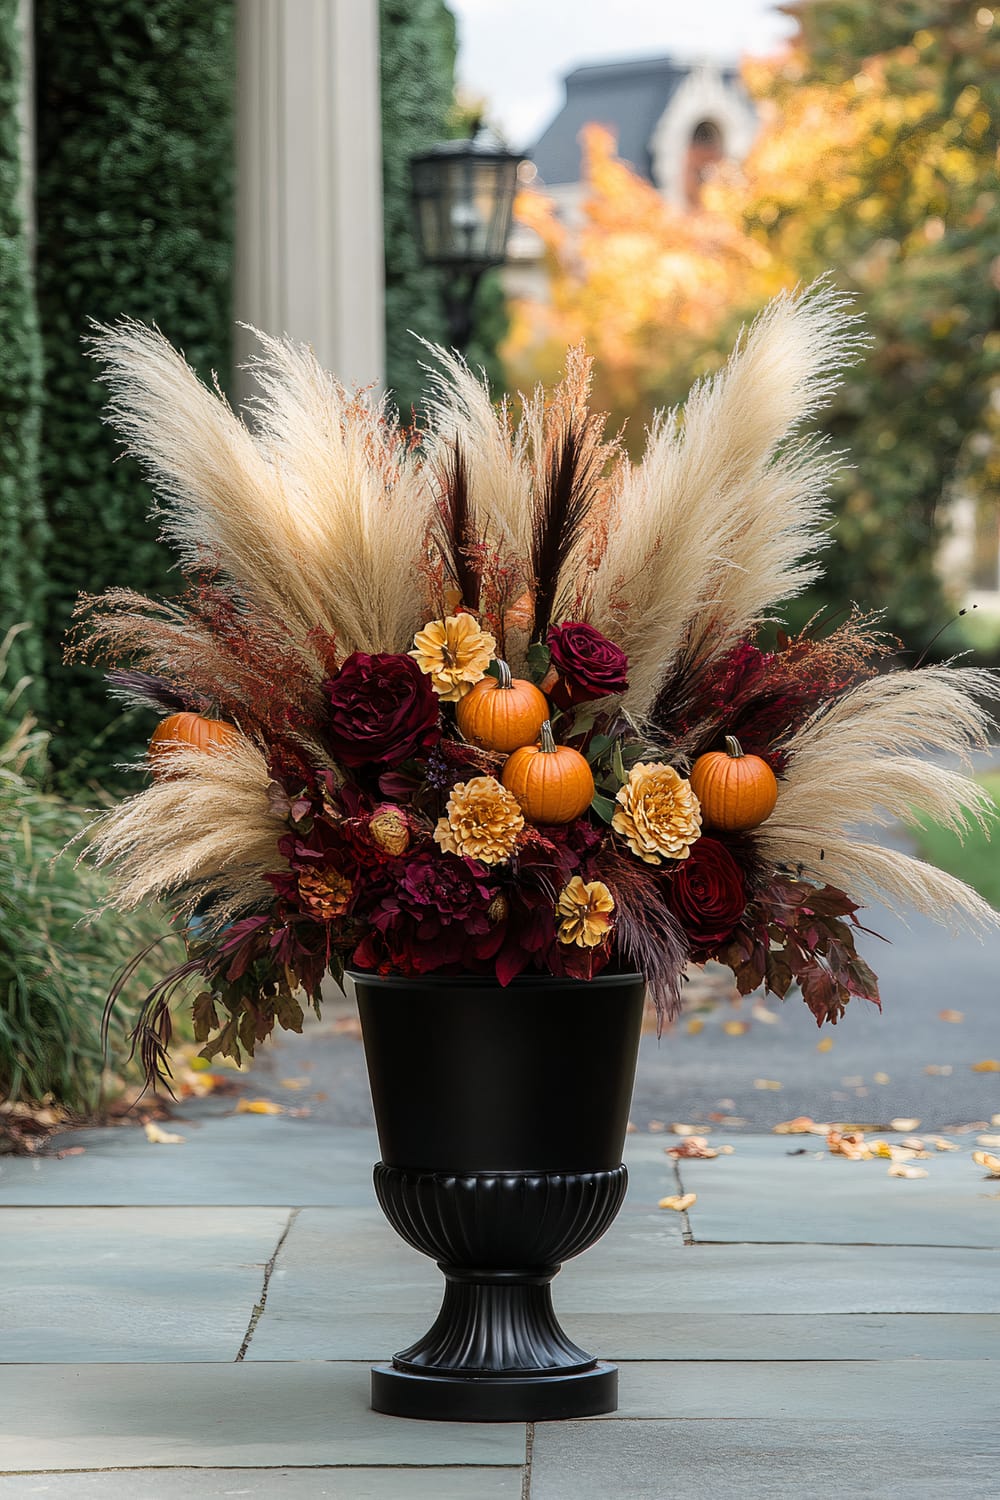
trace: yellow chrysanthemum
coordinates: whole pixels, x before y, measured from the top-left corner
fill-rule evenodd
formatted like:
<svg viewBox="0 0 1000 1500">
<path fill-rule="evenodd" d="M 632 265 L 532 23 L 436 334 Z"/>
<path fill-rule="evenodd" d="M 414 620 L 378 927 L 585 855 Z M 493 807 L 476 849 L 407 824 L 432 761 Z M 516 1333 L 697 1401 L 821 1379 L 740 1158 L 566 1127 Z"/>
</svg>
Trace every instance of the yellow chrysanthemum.
<svg viewBox="0 0 1000 1500">
<path fill-rule="evenodd" d="M 524 825 L 524 819 L 517 800 L 492 776 L 480 776 L 455 786 L 448 801 L 446 816 L 440 819 L 434 831 L 434 839 L 444 851 L 480 860 L 488 865 L 508 861 Z"/>
<path fill-rule="evenodd" d="M 624 836 L 631 851 L 646 863 L 657 864 L 666 859 L 685 859 L 701 833 L 701 811 L 699 802 L 688 781 L 672 767 L 656 763 L 639 763 L 631 768 L 628 781 L 617 793 L 618 806 L 612 820 L 612 827 Z"/>
<path fill-rule="evenodd" d="M 414 636 L 414 649 L 409 653 L 422 672 L 430 676 L 433 689 L 444 702 L 457 702 L 483 678 L 496 650 L 496 642 L 493 636 L 481 629 L 472 615 L 462 613 L 429 623 Z"/>
<path fill-rule="evenodd" d="M 574 876 L 560 894 L 556 910 L 560 918 L 559 939 L 561 943 L 587 947 L 597 946 L 605 939 L 612 926 L 611 914 L 615 905 L 614 898 L 606 885 L 599 881 L 584 883 L 580 876 Z"/>
</svg>

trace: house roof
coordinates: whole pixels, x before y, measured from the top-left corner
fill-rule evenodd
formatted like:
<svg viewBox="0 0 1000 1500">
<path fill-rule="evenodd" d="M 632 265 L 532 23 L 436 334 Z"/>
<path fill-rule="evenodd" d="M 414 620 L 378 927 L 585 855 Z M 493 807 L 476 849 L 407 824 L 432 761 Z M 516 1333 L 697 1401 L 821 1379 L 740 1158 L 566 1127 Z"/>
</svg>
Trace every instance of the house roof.
<svg viewBox="0 0 1000 1500">
<path fill-rule="evenodd" d="M 652 161 L 649 144 L 656 125 L 679 86 L 691 71 L 689 65 L 664 56 L 579 67 L 565 77 L 566 100 L 529 155 L 543 183 L 549 186 L 577 183 L 581 178 L 581 151 L 578 137 L 583 125 L 594 122 L 609 126 L 616 133 L 619 157 L 631 164 L 641 176 L 652 181 Z M 737 76 L 733 68 L 720 69 L 723 79 L 728 83 Z"/>
</svg>

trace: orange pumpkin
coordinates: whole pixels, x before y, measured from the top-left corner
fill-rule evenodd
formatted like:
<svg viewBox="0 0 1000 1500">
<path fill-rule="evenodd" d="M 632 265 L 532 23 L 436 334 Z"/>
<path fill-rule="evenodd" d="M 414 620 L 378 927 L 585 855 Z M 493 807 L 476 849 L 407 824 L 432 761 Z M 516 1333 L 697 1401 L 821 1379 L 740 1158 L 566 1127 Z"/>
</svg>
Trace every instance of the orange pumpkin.
<svg viewBox="0 0 1000 1500">
<path fill-rule="evenodd" d="M 515 797 L 529 822 L 539 824 L 566 824 L 581 816 L 590 804 L 595 791 L 593 774 L 584 756 L 570 747 L 556 745 L 548 719 L 541 726 L 539 743 L 518 748 L 510 755 L 502 771 L 502 783 Z"/>
<path fill-rule="evenodd" d="M 537 687 L 525 680 L 514 679 L 506 662 L 498 661 L 499 677 L 486 676 L 456 703 L 456 712 L 459 728 L 467 740 L 484 749 L 502 752 L 514 751 L 535 741 L 549 712 L 547 700 Z"/>
<path fill-rule="evenodd" d="M 208 752 L 218 747 L 226 747 L 238 743 L 241 736 L 233 726 L 223 721 L 204 717 L 192 712 L 179 712 L 164 718 L 153 733 L 149 748 L 149 761 L 154 775 L 168 775 L 167 762 L 178 745 Z"/>
<path fill-rule="evenodd" d="M 778 785 L 773 771 L 761 757 L 744 753 L 737 739 L 726 735 L 726 750 L 709 752 L 698 757 L 691 770 L 690 783 L 700 803 L 705 824 L 720 830 L 735 831 L 750 829 L 764 822 L 774 810 L 778 795 Z"/>
</svg>

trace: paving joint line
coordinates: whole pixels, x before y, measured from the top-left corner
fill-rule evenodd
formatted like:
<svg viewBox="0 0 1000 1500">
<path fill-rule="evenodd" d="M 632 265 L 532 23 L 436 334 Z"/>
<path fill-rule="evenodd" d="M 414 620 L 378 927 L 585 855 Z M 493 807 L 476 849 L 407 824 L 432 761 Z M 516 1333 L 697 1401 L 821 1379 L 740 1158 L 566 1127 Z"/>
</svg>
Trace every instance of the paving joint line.
<svg viewBox="0 0 1000 1500">
<path fill-rule="evenodd" d="M 521 1500 L 530 1500 L 531 1480 L 535 1427 L 534 1422 L 529 1421 L 526 1425 L 525 1462 L 522 1473 Z"/>
<path fill-rule="evenodd" d="M 300 1206 L 291 1210 L 288 1220 L 269 1260 L 265 1265 L 263 1283 L 259 1301 L 254 1306 L 243 1341 L 234 1362 L 243 1362 L 266 1304 L 270 1280 L 280 1253 L 301 1210 Z"/>
<path fill-rule="evenodd" d="M 694 1236 L 688 1212 L 685 1208 L 680 1214 L 684 1247 L 692 1247 L 697 1243 Z M 685 1192 L 680 1166 L 679 1158 L 673 1158 L 673 1172 L 679 1196 L 683 1196 Z"/>
</svg>

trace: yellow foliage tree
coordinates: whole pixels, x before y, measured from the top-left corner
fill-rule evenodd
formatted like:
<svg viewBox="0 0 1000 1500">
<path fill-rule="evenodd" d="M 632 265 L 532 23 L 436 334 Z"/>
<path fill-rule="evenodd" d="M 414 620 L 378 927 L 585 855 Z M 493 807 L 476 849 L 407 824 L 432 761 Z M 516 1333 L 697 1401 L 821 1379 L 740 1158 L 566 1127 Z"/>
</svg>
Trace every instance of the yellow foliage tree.
<svg viewBox="0 0 1000 1500">
<path fill-rule="evenodd" d="M 553 379 L 562 367 L 566 346 L 583 339 L 596 360 L 596 401 L 620 420 L 629 415 L 641 434 L 641 418 L 689 383 L 692 373 L 716 366 L 719 330 L 740 313 L 754 310 L 784 282 L 771 252 L 719 211 L 680 212 L 615 156 L 615 137 L 603 126 L 589 125 L 582 134 L 585 195 L 580 226 L 569 227 L 560 220 L 553 202 L 537 191 L 522 191 L 515 206 L 518 220 L 538 234 L 544 248 L 549 302 L 518 301 L 513 304 L 511 329 L 502 352 L 511 386 L 525 386 Z"/>
</svg>

